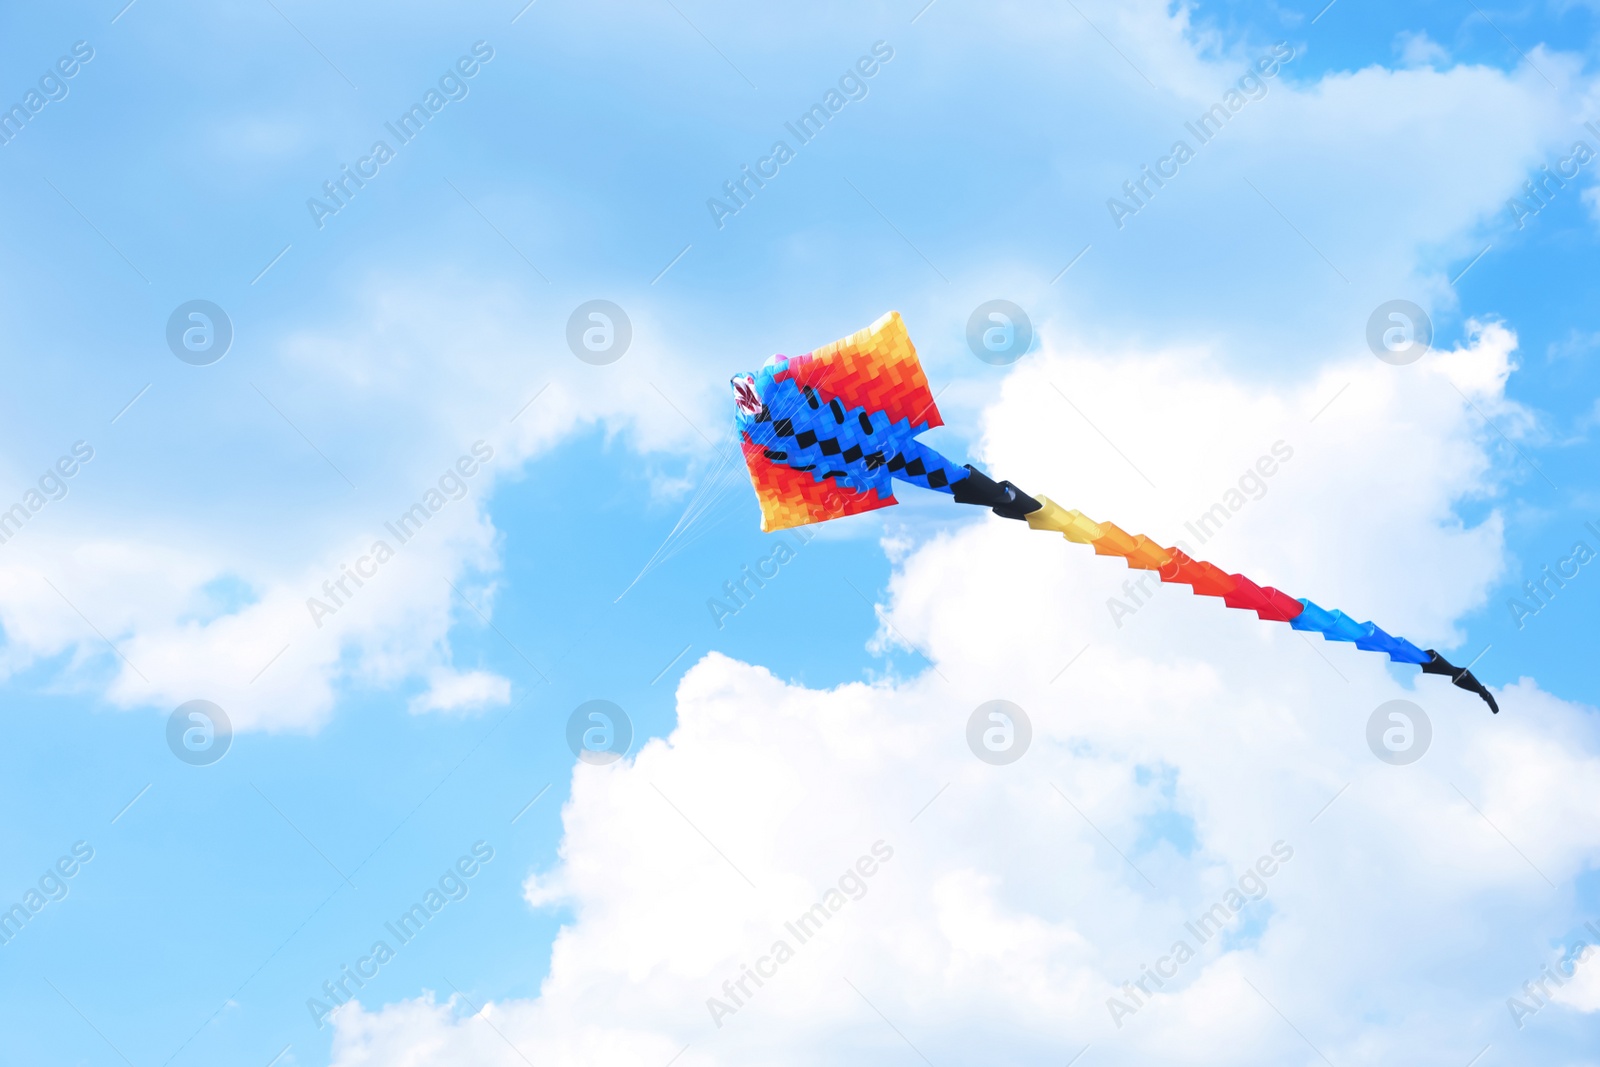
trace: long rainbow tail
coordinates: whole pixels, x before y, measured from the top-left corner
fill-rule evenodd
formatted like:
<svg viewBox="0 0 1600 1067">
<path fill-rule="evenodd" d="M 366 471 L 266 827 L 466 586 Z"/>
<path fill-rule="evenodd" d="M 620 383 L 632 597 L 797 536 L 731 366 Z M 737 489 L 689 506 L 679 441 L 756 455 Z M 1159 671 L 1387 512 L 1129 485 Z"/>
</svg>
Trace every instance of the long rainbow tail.
<svg viewBox="0 0 1600 1067">
<path fill-rule="evenodd" d="M 1449 676 L 1457 687 L 1478 694 L 1496 714 L 1499 708 L 1491 692 L 1466 669 L 1453 666 L 1435 650 L 1423 650 L 1403 638 L 1392 636 L 1371 622 L 1358 622 L 1340 611 L 1324 609 L 1306 598 L 1294 598 L 1270 586 L 1262 587 L 1240 574 L 1230 574 L 1209 563 L 1192 559 L 1180 550 L 1162 547 L 1143 535 L 1131 535 L 1111 523 L 1096 523 L 1077 510 L 1065 509 L 1043 496 L 1031 497 L 1008 482 L 995 482 L 968 464 L 969 476 L 952 484 L 951 491 L 959 502 L 987 506 L 1003 517 L 1026 521 L 1031 528 L 1061 533 L 1068 541 L 1091 546 L 1098 555 L 1123 557 L 1130 568 L 1155 571 L 1163 582 L 1189 585 L 1196 594 L 1220 597 L 1228 607 L 1255 611 L 1262 620 L 1288 623 L 1293 629 L 1321 633 L 1326 640 L 1351 642 L 1361 649 L 1386 653 L 1392 661 L 1418 665 L 1424 673 Z"/>
</svg>

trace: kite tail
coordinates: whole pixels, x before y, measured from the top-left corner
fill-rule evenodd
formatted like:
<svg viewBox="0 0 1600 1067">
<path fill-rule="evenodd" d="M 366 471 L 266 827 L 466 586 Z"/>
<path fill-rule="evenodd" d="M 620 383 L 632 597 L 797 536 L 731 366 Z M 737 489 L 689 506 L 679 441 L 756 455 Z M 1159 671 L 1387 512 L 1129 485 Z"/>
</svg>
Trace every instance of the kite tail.
<svg viewBox="0 0 1600 1067">
<path fill-rule="evenodd" d="M 1499 708 L 1491 692 L 1466 669 L 1455 667 L 1434 650 L 1423 650 L 1403 638 L 1388 634 L 1371 622 L 1358 622 L 1338 610 L 1327 610 L 1304 598 L 1294 598 L 1270 586 L 1259 586 L 1240 574 L 1230 574 L 1209 563 L 1192 559 L 1180 550 L 1162 547 L 1143 535 L 1131 535 L 1111 523 L 1097 523 L 1075 510 L 1065 509 L 1045 497 L 1031 497 L 1007 481 L 996 483 L 968 464 L 968 476 L 952 484 L 950 490 L 958 502 L 987 506 L 1003 517 L 1026 521 L 1031 528 L 1061 533 L 1069 541 L 1091 546 L 1096 554 L 1123 557 L 1130 568 L 1155 571 L 1163 582 L 1189 585 L 1196 594 L 1221 598 L 1228 607 L 1255 611 L 1260 619 L 1288 623 L 1293 629 L 1321 633 L 1326 640 L 1351 642 L 1361 649 L 1386 653 L 1392 661 L 1418 665 L 1424 673 L 1449 676 L 1456 686 L 1479 695 L 1496 714 Z"/>
</svg>

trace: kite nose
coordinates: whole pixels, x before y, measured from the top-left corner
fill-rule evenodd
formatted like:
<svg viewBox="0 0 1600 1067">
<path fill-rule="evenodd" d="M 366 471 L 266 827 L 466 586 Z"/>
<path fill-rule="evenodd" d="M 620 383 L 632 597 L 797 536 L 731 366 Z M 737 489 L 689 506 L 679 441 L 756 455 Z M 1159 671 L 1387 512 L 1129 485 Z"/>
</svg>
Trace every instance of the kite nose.
<svg viewBox="0 0 1600 1067">
<path fill-rule="evenodd" d="M 744 413 L 754 415 L 761 411 L 762 405 L 755 387 L 755 382 L 753 376 L 748 374 L 734 375 L 729 381 L 739 410 Z"/>
</svg>

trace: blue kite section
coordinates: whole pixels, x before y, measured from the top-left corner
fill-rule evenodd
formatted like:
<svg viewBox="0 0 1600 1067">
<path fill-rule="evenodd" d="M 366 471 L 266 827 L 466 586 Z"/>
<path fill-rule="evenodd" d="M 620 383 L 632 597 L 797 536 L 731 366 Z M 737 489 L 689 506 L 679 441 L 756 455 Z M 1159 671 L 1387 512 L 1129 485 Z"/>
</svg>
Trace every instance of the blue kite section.
<svg viewBox="0 0 1600 1067">
<path fill-rule="evenodd" d="M 1340 611 L 1324 609 L 1309 600 L 1301 598 L 1302 612 L 1289 622 L 1293 629 L 1320 633 L 1328 640 L 1352 642 L 1362 650 L 1385 652 L 1395 662 L 1421 664 L 1429 662 L 1430 655 L 1404 639 L 1392 636 L 1370 622 L 1359 623 Z"/>
</svg>

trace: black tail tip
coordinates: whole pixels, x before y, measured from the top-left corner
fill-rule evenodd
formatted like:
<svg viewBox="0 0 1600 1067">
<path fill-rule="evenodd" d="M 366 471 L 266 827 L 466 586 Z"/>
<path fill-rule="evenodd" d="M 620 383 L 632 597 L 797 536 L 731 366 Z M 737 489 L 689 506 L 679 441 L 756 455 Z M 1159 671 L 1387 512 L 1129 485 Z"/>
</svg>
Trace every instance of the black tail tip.
<svg viewBox="0 0 1600 1067">
<path fill-rule="evenodd" d="M 1429 661 L 1420 665 L 1424 673 L 1449 676 L 1455 686 L 1479 695 L 1487 704 L 1493 714 L 1498 714 L 1498 705 L 1491 693 L 1469 670 L 1455 667 L 1435 651 L 1430 649 L 1426 651 L 1430 658 Z"/>
</svg>

